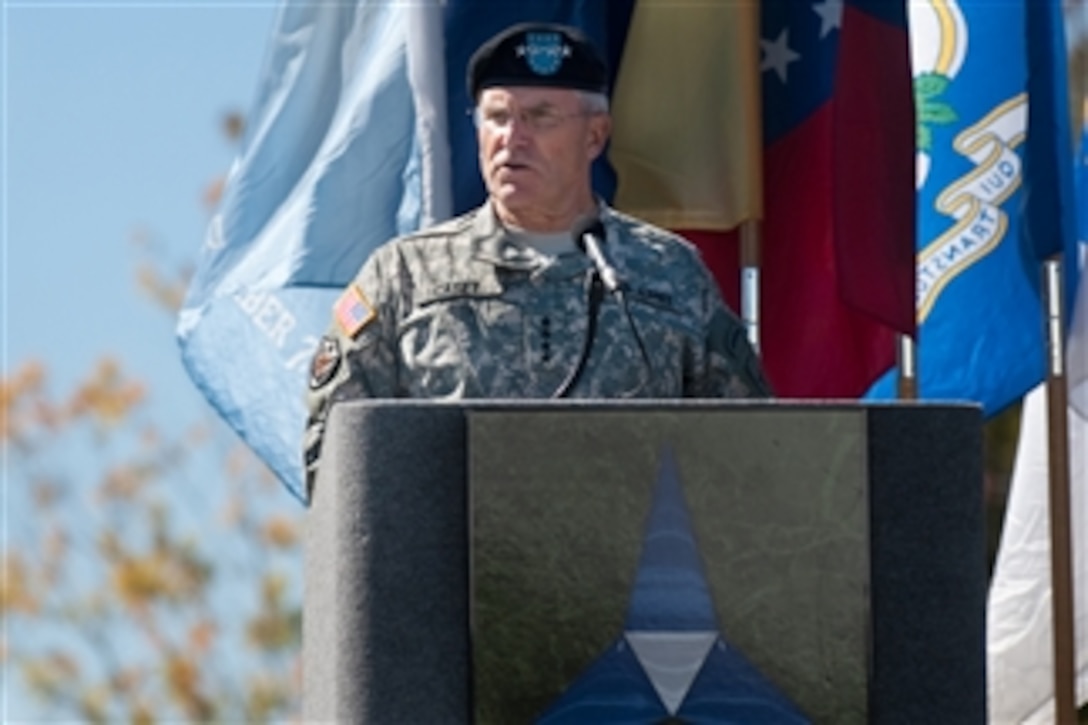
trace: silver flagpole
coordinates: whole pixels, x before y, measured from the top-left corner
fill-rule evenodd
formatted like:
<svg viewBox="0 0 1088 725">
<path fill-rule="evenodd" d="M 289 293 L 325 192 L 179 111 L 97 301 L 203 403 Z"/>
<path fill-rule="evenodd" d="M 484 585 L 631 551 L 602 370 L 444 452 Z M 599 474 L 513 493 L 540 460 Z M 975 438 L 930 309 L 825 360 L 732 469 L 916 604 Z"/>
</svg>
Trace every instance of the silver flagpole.
<svg viewBox="0 0 1088 725">
<path fill-rule="evenodd" d="M 907 335 L 899 334 L 897 338 L 898 342 L 898 375 L 897 384 L 898 398 L 902 400 L 915 400 L 918 396 L 917 365 L 916 348 L 913 338 Z"/>
<path fill-rule="evenodd" d="M 758 355 L 760 351 L 760 228 L 758 220 L 746 220 L 741 224 L 740 231 L 741 291 L 741 316 L 746 328 L 749 340 Z"/>
</svg>

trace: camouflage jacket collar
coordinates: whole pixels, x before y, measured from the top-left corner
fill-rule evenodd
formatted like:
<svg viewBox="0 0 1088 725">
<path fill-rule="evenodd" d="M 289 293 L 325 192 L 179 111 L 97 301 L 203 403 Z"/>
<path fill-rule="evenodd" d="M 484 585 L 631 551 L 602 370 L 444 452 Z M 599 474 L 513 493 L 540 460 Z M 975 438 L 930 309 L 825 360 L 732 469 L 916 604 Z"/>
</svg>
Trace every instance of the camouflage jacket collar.
<svg viewBox="0 0 1088 725">
<path fill-rule="evenodd" d="M 491 205 L 488 201 L 475 211 L 470 229 L 473 258 L 501 269 L 526 272 L 546 278 L 561 279 L 582 276 L 592 265 L 586 256 L 578 253 L 562 254 L 550 262 L 545 262 L 540 255 L 513 242 L 498 219 Z M 618 235 L 613 228 L 616 222 L 613 210 L 602 201 L 598 199 L 598 212 L 606 230 L 607 241 L 612 242 Z"/>
</svg>

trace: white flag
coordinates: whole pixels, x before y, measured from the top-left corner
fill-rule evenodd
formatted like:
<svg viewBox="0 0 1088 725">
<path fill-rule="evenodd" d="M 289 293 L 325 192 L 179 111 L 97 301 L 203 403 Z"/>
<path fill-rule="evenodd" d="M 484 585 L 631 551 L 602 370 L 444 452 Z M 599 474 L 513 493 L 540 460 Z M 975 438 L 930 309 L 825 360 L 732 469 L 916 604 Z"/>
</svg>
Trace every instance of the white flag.
<svg viewBox="0 0 1088 725">
<path fill-rule="evenodd" d="M 998 556 L 990 589 L 987 628 L 989 715 L 990 723 L 1046 723 L 1054 721 L 1054 687 L 1048 489 L 1048 454 L 1046 390 L 1040 385 L 1025 398 L 1020 438 Z M 1077 704 L 1088 702 L 1088 407 L 1082 404 L 1088 396 L 1088 278 L 1081 282 L 1072 320 L 1068 354 L 1070 453 L 1073 548 L 1075 657 Z"/>
</svg>

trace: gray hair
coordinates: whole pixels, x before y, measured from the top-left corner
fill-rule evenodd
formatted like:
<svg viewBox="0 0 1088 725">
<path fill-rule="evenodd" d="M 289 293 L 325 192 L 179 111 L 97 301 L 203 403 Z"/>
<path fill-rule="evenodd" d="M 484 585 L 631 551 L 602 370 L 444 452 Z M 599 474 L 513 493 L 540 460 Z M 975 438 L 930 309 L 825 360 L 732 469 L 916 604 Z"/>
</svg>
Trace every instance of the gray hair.
<svg viewBox="0 0 1088 725">
<path fill-rule="evenodd" d="M 605 114 L 609 113 L 609 99 L 605 94 L 601 93 L 586 91 L 577 91 L 583 111 L 589 114 Z"/>
<path fill-rule="evenodd" d="M 605 94 L 596 92 L 588 91 L 576 90 L 576 92 L 582 112 L 588 115 L 608 114 L 610 110 L 609 98 Z M 479 98 L 476 103 L 470 111 L 475 127 L 479 127 L 481 122 L 481 110 L 479 104 Z"/>
</svg>

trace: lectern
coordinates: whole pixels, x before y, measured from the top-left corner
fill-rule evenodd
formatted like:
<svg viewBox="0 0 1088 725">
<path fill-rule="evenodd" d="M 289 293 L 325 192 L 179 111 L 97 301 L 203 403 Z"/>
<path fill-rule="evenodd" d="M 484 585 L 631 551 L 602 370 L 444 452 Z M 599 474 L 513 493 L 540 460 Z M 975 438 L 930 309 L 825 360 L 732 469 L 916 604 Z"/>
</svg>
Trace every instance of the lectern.
<svg viewBox="0 0 1088 725">
<path fill-rule="evenodd" d="M 322 464 L 306 520 L 303 631 L 303 720 L 371 723 L 786 722 L 849 723 L 985 723 L 984 621 L 986 586 L 980 410 L 970 405 L 765 401 L 482 401 L 478 402 L 362 401 L 338 404 L 331 413 Z"/>
</svg>

